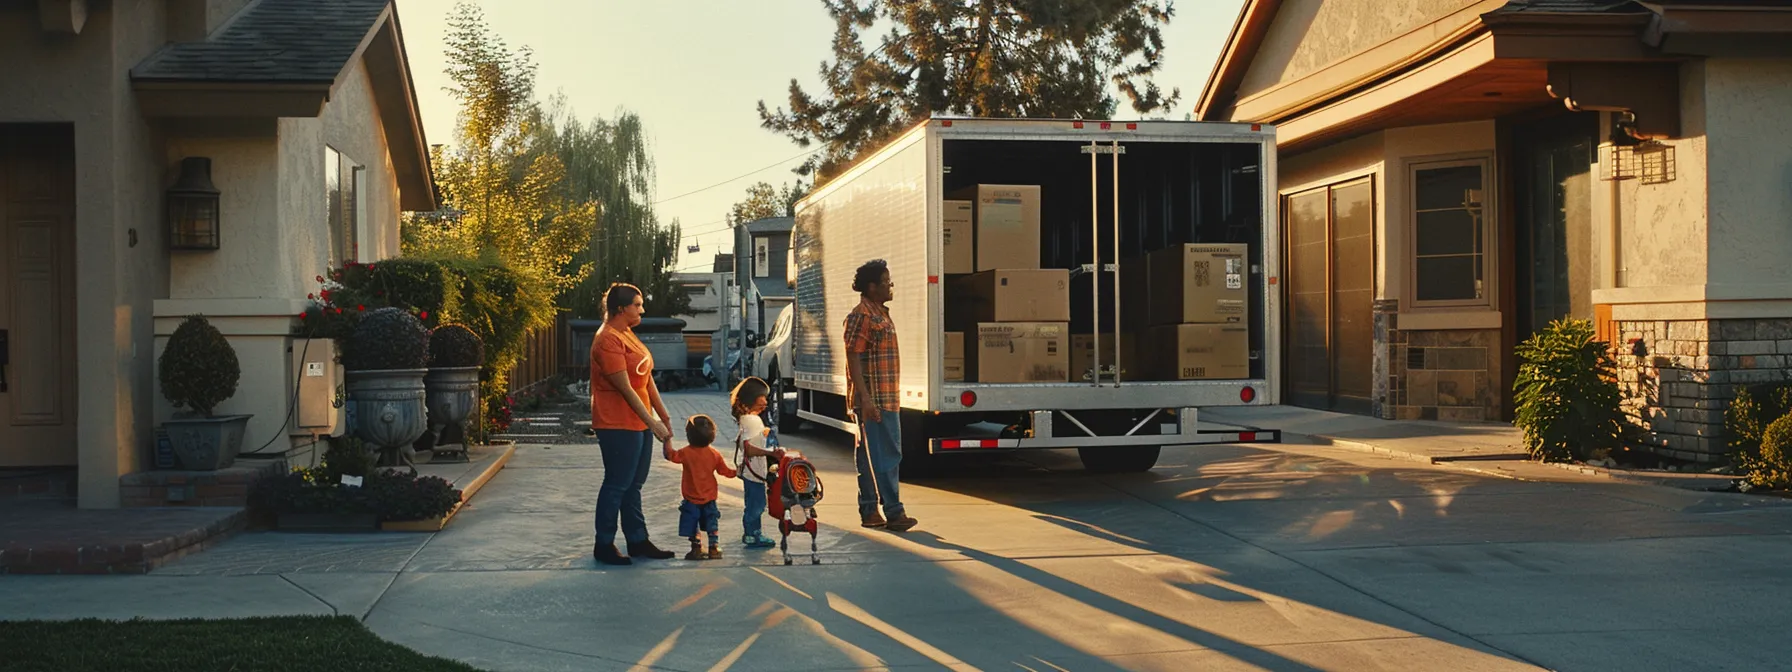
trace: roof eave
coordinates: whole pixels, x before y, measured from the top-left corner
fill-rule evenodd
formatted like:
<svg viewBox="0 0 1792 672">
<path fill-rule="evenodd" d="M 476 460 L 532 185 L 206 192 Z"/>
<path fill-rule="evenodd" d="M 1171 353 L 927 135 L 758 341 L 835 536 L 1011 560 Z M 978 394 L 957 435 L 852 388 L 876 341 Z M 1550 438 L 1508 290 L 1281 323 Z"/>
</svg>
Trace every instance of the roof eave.
<svg viewBox="0 0 1792 672">
<path fill-rule="evenodd" d="M 1254 58 L 1258 48 L 1283 0 L 1247 0 L 1237 18 L 1219 57 L 1215 62 L 1196 106 L 1195 119 L 1210 120 L 1215 109 L 1229 104 L 1233 92 Z"/>
<path fill-rule="evenodd" d="M 401 209 L 408 211 L 433 211 L 439 207 L 427 141 L 395 3 L 390 3 L 360 52 L 361 58 L 367 69 L 395 171 L 400 184 Z"/>
</svg>

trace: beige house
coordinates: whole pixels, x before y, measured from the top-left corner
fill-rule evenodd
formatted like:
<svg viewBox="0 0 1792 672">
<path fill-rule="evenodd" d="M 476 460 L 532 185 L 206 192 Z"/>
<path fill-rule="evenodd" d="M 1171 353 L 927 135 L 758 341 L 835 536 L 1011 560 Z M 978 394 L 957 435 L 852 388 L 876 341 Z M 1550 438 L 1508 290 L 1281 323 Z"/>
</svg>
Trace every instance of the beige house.
<svg viewBox="0 0 1792 672">
<path fill-rule="evenodd" d="M 79 503 L 84 509 L 120 506 L 120 476 L 149 468 L 155 427 L 171 413 L 155 379 L 158 348 L 185 314 L 203 313 L 231 339 L 244 370 L 237 393 L 217 412 L 254 414 L 243 449 L 309 461 L 311 432 L 298 433 L 289 420 L 295 380 L 290 333 L 320 272 L 344 260 L 370 261 L 397 255 L 399 211 L 435 209 L 436 199 L 398 17 L 391 0 L 42 0 L 0 3 L 0 143 L 0 331 L 5 334 L 5 386 L 0 391 L 0 468 L 77 466 Z M 165 192 L 180 179 L 189 158 L 209 158 L 209 178 L 219 192 L 217 238 L 173 234 Z"/>
<path fill-rule="evenodd" d="M 1588 318 L 1615 346 L 1625 384 L 1668 455 L 1710 460 L 1722 452 L 1722 409 L 1738 384 L 1786 380 L 1792 361 L 1792 134 L 1781 129 L 1792 110 L 1792 1 L 1768 0 L 1248 0 L 1197 107 L 1198 118 L 1277 124 L 1287 316 L 1287 402 L 1391 418 L 1510 419 L 1515 344 L 1556 318 Z"/>
</svg>

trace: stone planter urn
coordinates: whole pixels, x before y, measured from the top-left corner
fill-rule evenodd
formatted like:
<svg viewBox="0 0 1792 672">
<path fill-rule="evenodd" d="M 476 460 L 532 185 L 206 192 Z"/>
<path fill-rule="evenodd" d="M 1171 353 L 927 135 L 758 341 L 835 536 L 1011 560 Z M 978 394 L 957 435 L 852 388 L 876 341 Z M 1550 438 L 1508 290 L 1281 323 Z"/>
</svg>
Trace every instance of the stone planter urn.
<svg viewBox="0 0 1792 672">
<path fill-rule="evenodd" d="M 225 415 L 210 417 L 174 418 L 162 423 L 172 449 L 182 469 L 196 471 L 216 471 L 230 466 L 239 453 L 251 415 Z"/>
<path fill-rule="evenodd" d="M 418 439 L 427 428 L 426 389 L 424 379 L 429 369 L 346 371 L 346 392 L 353 416 L 355 436 L 381 449 L 383 455 L 379 466 L 408 466 L 402 456 L 402 449 Z"/>
<path fill-rule="evenodd" d="M 377 447 L 382 452 L 381 467 L 404 467 L 416 472 L 405 450 L 427 430 L 425 375 L 429 367 L 428 333 L 416 316 L 396 308 L 382 308 L 369 312 L 359 320 L 343 351 L 347 399 L 353 433 L 369 445 Z"/>
<path fill-rule="evenodd" d="M 428 420 L 428 430 L 436 436 L 440 437 L 444 428 L 450 426 L 463 426 L 477 405 L 480 366 L 431 368 L 423 379 L 426 389 Z M 459 453 L 462 460 L 467 459 L 464 444 Z"/>
</svg>

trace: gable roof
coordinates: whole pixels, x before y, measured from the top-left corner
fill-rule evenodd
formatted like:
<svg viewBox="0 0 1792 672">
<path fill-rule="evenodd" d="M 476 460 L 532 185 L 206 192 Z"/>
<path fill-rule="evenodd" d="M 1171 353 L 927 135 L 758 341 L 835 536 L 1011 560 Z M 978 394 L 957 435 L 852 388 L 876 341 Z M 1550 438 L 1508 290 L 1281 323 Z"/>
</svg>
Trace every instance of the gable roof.
<svg viewBox="0 0 1792 672">
<path fill-rule="evenodd" d="M 399 185 L 402 210 L 435 211 L 439 201 L 396 5 L 390 0 L 253 0 L 205 40 L 165 44 L 130 70 L 140 107 L 150 116 L 199 118 L 240 117 L 259 118 L 318 117 L 336 87 L 357 63 L 364 64 Z"/>
<path fill-rule="evenodd" d="M 791 233 L 794 228 L 794 217 L 773 217 L 754 220 L 745 224 L 747 231 L 751 234 L 782 233 Z"/>
<path fill-rule="evenodd" d="M 131 70 L 133 82 L 195 81 L 249 83 L 334 83 L 353 57 L 371 37 L 390 4 L 389 0 L 263 0 L 249 5 L 220 30 L 203 41 L 166 44 Z"/>
</svg>

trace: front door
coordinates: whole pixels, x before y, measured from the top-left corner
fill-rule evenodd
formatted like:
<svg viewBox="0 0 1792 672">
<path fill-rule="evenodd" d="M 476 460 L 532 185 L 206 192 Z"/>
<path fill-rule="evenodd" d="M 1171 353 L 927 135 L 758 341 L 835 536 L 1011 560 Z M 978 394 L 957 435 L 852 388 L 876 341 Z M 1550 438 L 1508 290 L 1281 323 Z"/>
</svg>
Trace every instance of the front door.
<svg viewBox="0 0 1792 672">
<path fill-rule="evenodd" d="M 1363 178 L 1293 194 L 1286 198 L 1287 288 L 1286 398 L 1292 405 L 1359 414 L 1373 413 L 1373 382 L 1374 336 L 1372 307 L 1374 298 L 1374 195 L 1372 178 Z"/>
<path fill-rule="evenodd" d="M 1521 341 L 1564 316 L 1592 320 L 1591 292 L 1593 279 L 1592 220 L 1593 161 L 1597 145 L 1595 114 L 1562 115 L 1516 128 L 1515 136 L 1515 192 L 1518 251 L 1518 336 Z"/>
<path fill-rule="evenodd" d="M 66 125 L 0 124 L 0 467 L 75 466 L 75 408 L 74 253 L 74 149 L 72 128 Z"/>
</svg>

